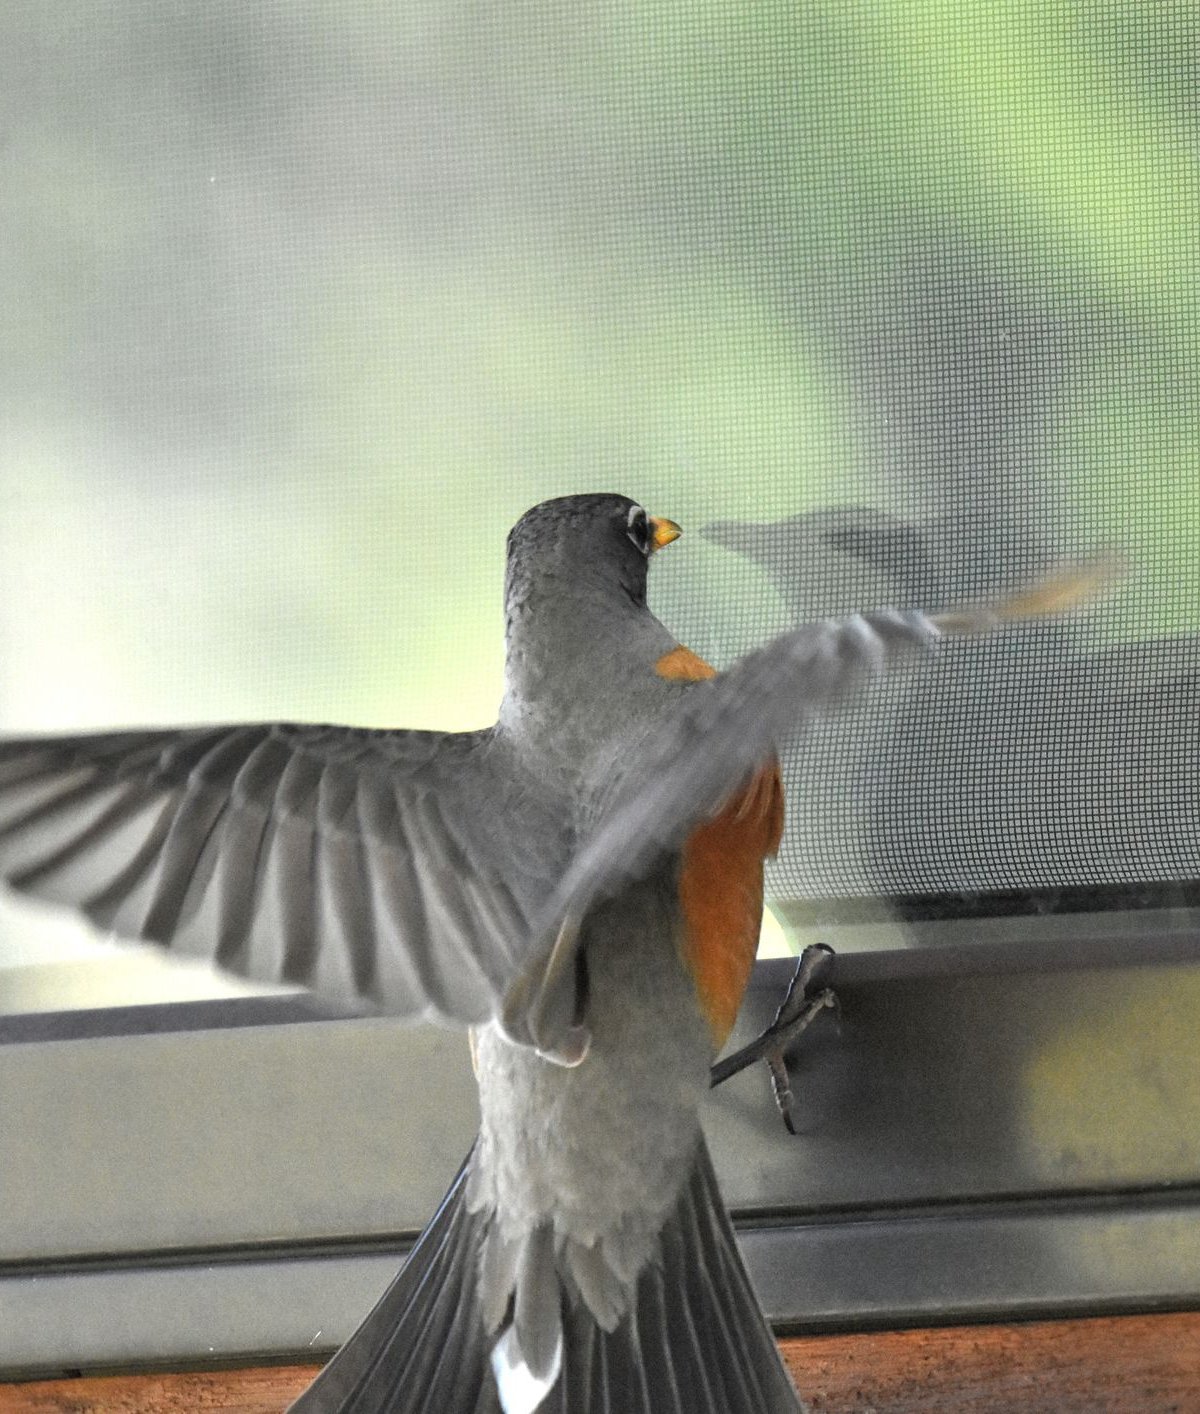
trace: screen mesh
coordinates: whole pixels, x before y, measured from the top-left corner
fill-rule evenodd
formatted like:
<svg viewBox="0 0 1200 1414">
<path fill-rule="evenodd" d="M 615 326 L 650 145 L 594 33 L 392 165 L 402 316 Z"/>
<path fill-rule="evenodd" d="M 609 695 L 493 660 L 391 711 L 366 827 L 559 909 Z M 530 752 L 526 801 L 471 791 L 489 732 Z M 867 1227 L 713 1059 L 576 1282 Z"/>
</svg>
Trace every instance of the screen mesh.
<svg viewBox="0 0 1200 1414">
<path fill-rule="evenodd" d="M 1082 888 L 1177 898 L 1197 876 L 1198 554 L 1197 22 L 1188 6 L 715 3 L 449 3 L 445 0 L 157 3 L 10 6 L 0 68 L 6 102 L 0 436 L 0 728 L 23 730 L 252 717 L 467 727 L 489 719 L 499 695 L 503 534 L 533 501 L 578 490 L 622 490 L 690 531 L 654 565 L 653 604 L 682 640 L 720 664 L 791 622 L 885 603 L 934 608 L 1019 583 L 1056 562 L 1120 546 L 1134 567 L 1118 593 L 1076 617 L 954 647 L 930 671 L 892 683 L 812 736 L 786 761 L 791 828 L 771 886 L 785 901 L 1022 893 L 1046 907 Z"/>
</svg>

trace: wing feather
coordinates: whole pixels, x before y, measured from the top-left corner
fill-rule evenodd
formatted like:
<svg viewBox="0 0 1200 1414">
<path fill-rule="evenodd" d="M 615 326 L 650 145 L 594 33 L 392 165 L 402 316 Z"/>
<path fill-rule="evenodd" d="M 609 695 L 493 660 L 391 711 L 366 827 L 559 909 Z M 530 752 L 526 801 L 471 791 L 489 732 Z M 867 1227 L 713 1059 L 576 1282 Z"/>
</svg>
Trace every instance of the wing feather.
<svg viewBox="0 0 1200 1414">
<path fill-rule="evenodd" d="M 136 790 L 127 783 L 104 785 L 90 779 L 83 783 L 73 782 L 64 789 L 42 793 L 38 802 L 13 821 L 12 833 L 20 836 L 13 867 L 14 881 L 23 886 L 35 887 L 40 883 L 47 897 L 54 899 L 61 889 L 69 898 L 72 878 L 82 857 L 95 853 L 129 816 L 136 802 Z"/>
<path fill-rule="evenodd" d="M 240 962 L 247 948 L 261 891 L 265 857 L 269 847 L 273 824 L 271 815 L 265 811 L 228 809 L 225 814 L 219 834 L 212 837 L 216 852 L 215 867 L 211 878 L 213 961 L 233 972 L 246 970 Z"/>
<path fill-rule="evenodd" d="M 200 889 L 207 884 L 215 859 L 214 851 L 205 852 L 217 824 L 228 805 L 227 798 L 215 790 L 177 787 L 171 793 L 175 807 L 161 848 L 145 913 L 137 935 L 156 942 L 169 942 L 182 930 L 198 906 Z"/>
<path fill-rule="evenodd" d="M 359 896 L 363 879 L 360 862 L 361 842 L 342 827 L 347 808 L 346 773 L 334 764 L 321 773 L 315 810 L 322 847 L 315 851 L 316 936 L 329 941 L 321 950 L 318 988 L 369 996 L 374 972 L 374 945 L 367 923 L 370 915 Z"/>
</svg>

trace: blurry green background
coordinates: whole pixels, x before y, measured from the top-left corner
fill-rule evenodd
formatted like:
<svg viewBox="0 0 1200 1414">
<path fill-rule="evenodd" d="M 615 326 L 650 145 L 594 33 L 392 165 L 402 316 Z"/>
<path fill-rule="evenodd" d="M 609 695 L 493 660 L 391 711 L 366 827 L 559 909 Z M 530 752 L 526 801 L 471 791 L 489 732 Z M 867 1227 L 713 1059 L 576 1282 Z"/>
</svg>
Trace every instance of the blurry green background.
<svg viewBox="0 0 1200 1414">
<path fill-rule="evenodd" d="M 694 531 L 710 520 L 769 520 L 832 505 L 870 506 L 937 530 L 973 585 L 993 565 L 1012 577 L 1062 556 L 1121 543 L 1137 568 L 1105 616 L 1086 620 L 1089 645 L 1191 634 L 1200 626 L 1199 19 L 1188 3 L 837 3 L 593 0 L 295 0 L 288 3 L 12 0 L 3 7 L 0 291 L 0 730 L 270 717 L 464 728 L 490 720 L 500 693 L 503 533 L 530 503 L 577 490 L 620 490 Z M 756 565 L 692 533 L 654 565 L 653 606 L 697 650 L 724 661 L 794 614 Z M 824 602 L 825 565 L 803 557 L 814 610 L 889 590 L 869 577 Z"/>
</svg>

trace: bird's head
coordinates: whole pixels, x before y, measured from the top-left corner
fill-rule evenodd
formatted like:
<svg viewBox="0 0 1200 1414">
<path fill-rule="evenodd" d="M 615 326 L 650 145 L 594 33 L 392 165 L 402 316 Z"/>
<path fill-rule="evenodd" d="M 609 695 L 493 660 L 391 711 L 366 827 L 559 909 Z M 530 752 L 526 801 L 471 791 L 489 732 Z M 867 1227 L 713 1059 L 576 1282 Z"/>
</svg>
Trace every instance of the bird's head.
<svg viewBox="0 0 1200 1414">
<path fill-rule="evenodd" d="M 558 593 L 570 593 L 573 587 L 586 588 L 588 592 L 618 592 L 639 605 L 645 604 L 648 561 L 655 551 L 677 539 L 682 531 L 673 521 L 649 515 L 637 502 L 619 494 L 597 493 L 562 497 L 539 504 L 524 514 L 509 534 L 506 597 L 510 610 L 542 584 Z"/>
</svg>

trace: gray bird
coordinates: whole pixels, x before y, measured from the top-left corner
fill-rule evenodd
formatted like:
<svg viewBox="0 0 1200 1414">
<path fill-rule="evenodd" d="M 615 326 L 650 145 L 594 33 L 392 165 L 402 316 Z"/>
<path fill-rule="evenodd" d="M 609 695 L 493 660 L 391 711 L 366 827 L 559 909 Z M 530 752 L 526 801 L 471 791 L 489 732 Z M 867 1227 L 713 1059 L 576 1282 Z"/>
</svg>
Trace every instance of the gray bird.
<svg viewBox="0 0 1200 1414">
<path fill-rule="evenodd" d="M 763 859 L 777 848 L 784 819 L 775 749 L 890 663 L 927 654 L 944 629 L 987 626 L 886 611 L 784 633 L 719 675 L 676 642 L 645 603 L 649 558 L 680 532 L 622 495 L 582 495 L 551 501 L 529 510 L 509 535 L 505 598 L 507 654 L 504 698 L 494 727 L 462 734 L 292 725 L 248 725 L 15 740 L 0 742 L 0 872 L 13 888 L 80 909 L 100 927 L 203 957 L 249 979 L 300 984 L 339 1004 L 411 1019 L 433 1017 L 470 1026 L 483 1125 L 458 1177 L 398 1278 L 294 1410 L 635 1414 L 793 1414 L 801 1407 L 744 1273 L 697 1118 L 713 1059 L 730 1032 L 753 961 L 761 917 Z"/>
</svg>

